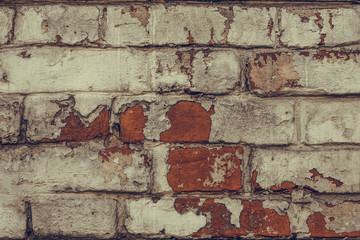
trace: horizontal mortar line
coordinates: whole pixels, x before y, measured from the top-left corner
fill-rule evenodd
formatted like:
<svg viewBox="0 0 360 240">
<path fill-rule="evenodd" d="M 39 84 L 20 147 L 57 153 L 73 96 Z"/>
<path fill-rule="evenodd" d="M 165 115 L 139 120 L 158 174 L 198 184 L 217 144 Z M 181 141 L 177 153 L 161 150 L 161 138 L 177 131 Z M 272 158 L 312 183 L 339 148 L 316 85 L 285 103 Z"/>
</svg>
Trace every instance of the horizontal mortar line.
<svg viewBox="0 0 360 240">
<path fill-rule="evenodd" d="M 1 2 L 0 6 L 14 6 L 21 5 L 19 6 L 36 5 L 54 5 L 58 4 L 77 5 L 116 5 L 120 5 L 157 4 L 175 5 L 176 4 L 195 5 L 224 4 L 228 5 L 255 6 L 281 6 L 286 5 L 291 6 L 316 4 L 323 5 L 339 5 L 343 6 L 345 4 L 350 5 L 359 4 L 360 0 L 338 0 L 340 1 L 332 0 L 306 0 L 302 1 L 298 0 L 296 1 L 276 0 L 270 1 L 262 0 L 239 0 L 235 1 L 223 0 L 215 0 L 211 1 L 205 0 L 199 0 L 195 1 L 189 0 L 182 1 L 178 0 L 174 1 L 154 0 L 121 1 L 89 1 L 85 0 L 69 1 L 63 1 L 59 0 L 51 1 L 18 1 L 14 1 Z"/>
<path fill-rule="evenodd" d="M 360 40 L 355 42 L 347 43 L 335 45 L 328 46 L 310 47 L 295 47 L 291 46 L 287 47 L 283 46 L 279 47 L 275 46 L 252 46 L 230 45 L 221 45 L 193 44 L 165 44 L 159 45 L 155 44 L 149 45 L 125 45 L 121 46 L 103 45 L 92 45 L 72 44 L 60 43 L 62 44 L 54 43 L 34 43 L 14 45 L 1 45 L 0 50 L 23 48 L 28 48 L 32 47 L 45 48 L 49 47 L 69 49 L 106 49 L 104 50 L 113 49 L 139 49 L 143 50 L 162 49 L 191 48 L 198 49 L 196 48 L 205 49 L 227 49 L 250 51 L 255 50 L 259 51 L 272 52 L 286 52 L 309 51 L 328 51 L 335 48 L 346 47 L 359 47 L 359 49 L 347 49 L 350 51 L 356 51 L 360 50 Z"/>
</svg>

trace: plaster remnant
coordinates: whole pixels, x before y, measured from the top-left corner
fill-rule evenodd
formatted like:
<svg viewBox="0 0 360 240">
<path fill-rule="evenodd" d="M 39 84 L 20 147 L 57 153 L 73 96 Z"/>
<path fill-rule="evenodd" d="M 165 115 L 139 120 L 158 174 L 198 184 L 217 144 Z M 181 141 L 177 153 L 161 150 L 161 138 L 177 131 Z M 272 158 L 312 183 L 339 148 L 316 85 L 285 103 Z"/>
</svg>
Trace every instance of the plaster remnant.
<svg viewBox="0 0 360 240">
<path fill-rule="evenodd" d="M 135 152 L 131 149 L 114 147 L 115 148 L 110 148 L 100 152 L 99 153 L 100 168 L 101 168 L 104 179 L 106 183 L 111 182 L 114 176 L 118 177 L 122 186 L 126 185 L 128 181 L 128 177 L 124 171 L 125 168 L 131 166 L 133 161 L 132 154 Z"/>
<path fill-rule="evenodd" d="M 135 7 L 131 6 L 132 7 L 123 9 L 121 13 L 123 14 L 127 13 L 131 13 L 130 14 L 132 18 L 137 18 L 145 28 L 149 23 L 150 14 L 149 11 L 149 7 L 145 7 L 139 6 Z"/>
<path fill-rule="evenodd" d="M 298 88 L 303 86 L 298 84 L 300 78 L 299 74 L 294 67 L 293 54 L 279 53 L 265 53 L 263 54 L 259 54 L 255 57 L 250 59 L 250 64 L 251 66 L 249 71 L 250 79 L 250 84 L 253 89 L 259 89 L 265 93 L 270 94 L 285 90 L 288 88 Z"/>
</svg>

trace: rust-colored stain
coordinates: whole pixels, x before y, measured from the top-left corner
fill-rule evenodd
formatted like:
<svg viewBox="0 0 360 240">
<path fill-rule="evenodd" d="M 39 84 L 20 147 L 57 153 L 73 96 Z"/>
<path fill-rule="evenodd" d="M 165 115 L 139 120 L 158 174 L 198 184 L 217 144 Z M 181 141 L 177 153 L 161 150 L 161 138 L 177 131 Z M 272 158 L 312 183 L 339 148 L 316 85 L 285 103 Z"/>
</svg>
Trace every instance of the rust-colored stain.
<svg viewBox="0 0 360 240">
<path fill-rule="evenodd" d="M 257 183 L 256 179 L 257 181 L 257 177 L 258 173 L 255 169 L 255 172 L 254 170 L 252 174 L 251 181 L 252 185 L 255 191 L 261 191 L 264 189 Z"/>
<path fill-rule="evenodd" d="M 250 86 L 254 89 L 260 89 L 266 94 L 270 94 L 282 91 L 286 88 L 297 88 L 302 86 L 298 84 L 300 77 L 294 66 L 293 54 L 279 53 L 265 53 L 263 54 L 258 54 L 250 60 L 249 74 L 250 80 Z"/>
<path fill-rule="evenodd" d="M 315 22 L 321 31 L 323 28 L 323 18 L 321 17 L 321 13 L 315 13 L 315 15 L 317 19 L 316 18 Z"/>
<path fill-rule="evenodd" d="M 270 187 L 271 190 L 276 192 L 283 191 L 291 191 L 297 188 L 298 186 L 292 182 L 290 181 L 284 181 L 279 185 L 274 185 Z"/>
<path fill-rule="evenodd" d="M 88 127 L 85 127 L 85 125 L 78 116 L 76 116 L 71 112 L 68 117 L 61 121 L 66 124 L 61 130 L 60 136 L 55 139 L 44 139 L 40 142 L 50 142 L 73 141 L 86 141 L 97 138 L 104 138 L 108 135 L 109 131 L 109 111 L 104 109 L 94 121 L 90 123 Z"/>
<path fill-rule="evenodd" d="M 193 83 L 192 81 L 194 72 L 193 69 L 193 62 L 195 58 L 196 53 L 198 53 L 198 51 L 190 50 L 188 51 L 178 51 L 176 52 L 177 58 L 174 65 L 169 69 L 169 73 L 174 72 L 180 73 L 186 75 L 190 84 L 190 87 L 194 87 Z"/>
<path fill-rule="evenodd" d="M 143 27 L 145 27 L 148 25 L 150 16 L 149 9 L 149 7 L 143 7 L 139 6 L 135 7 L 131 6 L 130 7 L 125 9 L 121 12 L 122 14 L 129 13 L 132 18 L 135 18 L 139 20 Z"/>
<path fill-rule="evenodd" d="M 320 40 L 319 44 L 321 45 L 325 43 L 326 34 L 321 34 L 320 36 Z"/>
<path fill-rule="evenodd" d="M 334 24 L 332 23 L 333 15 L 332 13 L 329 13 L 329 21 L 330 29 L 333 29 L 334 28 Z"/>
<path fill-rule="evenodd" d="M 214 237 L 237 237 L 252 234 L 256 236 L 277 237 L 290 236 L 290 223 L 287 214 L 283 215 L 277 214 L 275 210 L 268 209 L 264 209 L 261 201 L 242 201 L 243 209 L 241 212 L 239 221 L 240 227 L 236 227 L 231 221 L 231 217 L 232 213 L 226 208 L 225 204 L 220 203 L 216 203 L 214 199 L 206 199 L 204 203 L 200 206 L 198 198 L 180 198 L 175 201 L 175 209 L 182 214 L 189 210 L 194 209 L 207 216 L 210 216 L 207 224 L 192 235 L 194 237 L 205 237 L 209 236 Z"/>
<path fill-rule="evenodd" d="M 134 151 L 130 149 L 126 148 L 112 147 L 114 148 L 109 148 L 100 152 L 99 155 L 102 159 L 102 163 L 106 162 L 105 161 L 109 162 L 110 160 L 109 158 L 111 155 L 119 152 L 124 155 L 129 155 L 134 153 Z"/>
<path fill-rule="evenodd" d="M 27 51 L 24 51 L 20 53 L 20 56 L 23 58 L 27 59 L 31 58 L 31 54 L 28 54 Z"/>
<path fill-rule="evenodd" d="M 309 231 L 311 235 L 310 237 L 334 237 L 332 238 L 339 237 L 360 237 L 360 231 L 348 232 L 339 233 L 339 234 L 332 230 L 327 229 L 326 226 L 325 216 L 321 213 L 319 212 L 315 212 L 309 216 L 306 222 L 309 229 Z M 334 216 L 329 218 L 330 222 L 335 220 Z"/>
<path fill-rule="evenodd" d="M 241 166 L 241 160 L 236 157 L 236 151 L 241 154 L 243 150 L 240 148 L 223 148 L 219 149 L 195 148 L 186 149 L 180 148 L 169 151 L 169 157 L 168 162 L 171 167 L 167 176 L 169 184 L 175 192 L 204 191 L 223 191 L 221 190 L 237 191 L 242 189 Z"/>
<path fill-rule="evenodd" d="M 192 37 L 191 32 L 192 31 L 188 30 L 188 38 L 187 39 L 189 44 L 194 44 L 195 42 L 193 36 Z"/>
<path fill-rule="evenodd" d="M 181 101 L 172 106 L 166 115 L 170 121 L 171 127 L 166 131 L 160 134 L 160 140 L 164 142 L 207 142 L 209 139 L 211 127 L 211 120 L 210 116 L 215 113 L 213 106 L 208 112 L 202 107 L 200 103 L 184 101 Z"/>
<path fill-rule="evenodd" d="M 269 31 L 267 35 L 268 36 L 270 37 L 273 29 L 273 25 L 274 23 L 272 19 L 271 17 L 268 23 L 268 26 L 267 26 L 269 30 Z"/>
<path fill-rule="evenodd" d="M 306 57 L 310 55 L 310 52 L 306 51 L 303 51 L 298 54 L 301 56 L 306 56 Z"/>
<path fill-rule="evenodd" d="M 143 108 L 138 105 L 134 105 L 136 106 L 126 109 L 126 111 L 120 114 L 120 136 L 122 141 L 128 143 L 136 143 L 141 142 L 145 140 L 145 137 L 143 133 L 143 130 L 148 119 L 148 117 L 144 116 Z"/>
<path fill-rule="evenodd" d="M 328 180 L 330 185 L 332 189 L 334 189 L 343 185 L 343 182 L 340 181 L 331 177 L 325 177 L 317 171 L 318 170 L 314 168 L 308 171 L 313 174 L 310 178 L 313 182 L 317 182 L 320 179 L 324 179 Z"/>
<path fill-rule="evenodd" d="M 56 39 L 57 43 L 61 42 L 62 38 L 60 35 L 56 35 Z"/>
<path fill-rule="evenodd" d="M 210 39 L 208 43 L 210 45 L 216 44 L 215 43 L 214 38 L 214 28 L 211 28 L 210 31 Z"/>
<path fill-rule="evenodd" d="M 355 62 L 358 62 L 356 56 L 358 56 L 360 55 L 360 51 L 328 51 L 322 50 L 312 56 L 318 60 L 322 61 L 325 59 L 326 59 L 330 62 L 338 62 L 342 63 L 347 61 L 352 60 Z"/>
</svg>

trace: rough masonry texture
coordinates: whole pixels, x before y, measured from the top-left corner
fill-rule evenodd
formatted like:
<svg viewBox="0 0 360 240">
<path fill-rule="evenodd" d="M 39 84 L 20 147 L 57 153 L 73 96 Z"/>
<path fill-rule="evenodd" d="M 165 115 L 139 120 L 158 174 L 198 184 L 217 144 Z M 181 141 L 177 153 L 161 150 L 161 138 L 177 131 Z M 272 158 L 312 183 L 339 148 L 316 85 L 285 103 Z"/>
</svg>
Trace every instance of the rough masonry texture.
<svg viewBox="0 0 360 240">
<path fill-rule="evenodd" d="M 360 7 L 353 1 L 224 1 L 194 1 L 48 0 L 6 0 L 0 2 L 0 239 L 235 239 L 360 239 Z"/>
</svg>

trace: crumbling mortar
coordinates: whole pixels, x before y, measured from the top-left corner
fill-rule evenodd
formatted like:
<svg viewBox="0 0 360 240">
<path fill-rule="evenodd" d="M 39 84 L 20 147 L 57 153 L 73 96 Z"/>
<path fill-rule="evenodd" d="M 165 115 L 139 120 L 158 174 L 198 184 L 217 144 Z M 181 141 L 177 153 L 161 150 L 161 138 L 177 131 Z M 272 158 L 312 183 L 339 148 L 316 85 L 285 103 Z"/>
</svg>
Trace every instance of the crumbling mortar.
<svg viewBox="0 0 360 240">
<path fill-rule="evenodd" d="M 12 21 L 12 25 L 10 30 L 7 44 L 12 44 L 14 42 L 15 38 L 15 27 L 17 15 L 18 9 L 17 11 L 17 7 L 12 7 L 11 9 L 15 10 L 14 11 L 14 13 Z"/>
</svg>

